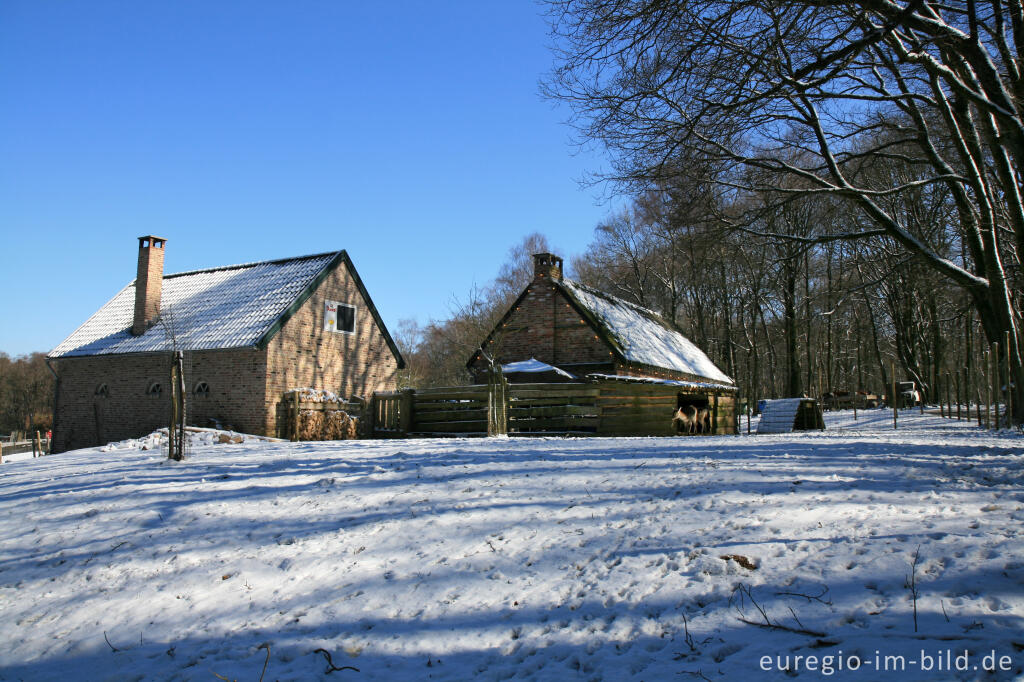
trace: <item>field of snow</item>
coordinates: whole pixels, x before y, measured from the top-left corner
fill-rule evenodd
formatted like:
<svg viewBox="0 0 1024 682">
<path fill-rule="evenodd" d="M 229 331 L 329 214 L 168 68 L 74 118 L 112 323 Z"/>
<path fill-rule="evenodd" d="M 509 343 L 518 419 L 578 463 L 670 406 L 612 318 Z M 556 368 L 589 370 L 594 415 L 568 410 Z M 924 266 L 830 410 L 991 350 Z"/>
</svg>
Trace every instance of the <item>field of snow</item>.
<svg viewBox="0 0 1024 682">
<path fill-rule="evenodd" d="M 829 432 L 769 436 L 593 439 L 508 439 L 200 444 L 179 464 L 133 442 L 0 466 L 0 679 L 407 680 L 434 679 L 660 680 L 811 679 L 1016 679 L 1024 666 L 1024 438 L 986 433 L 966 423 L 906 412 L 894 433 L 888 411 L 828 414 Z M 916 583 L 917 628 L 908 582 Z"/>
</svg>

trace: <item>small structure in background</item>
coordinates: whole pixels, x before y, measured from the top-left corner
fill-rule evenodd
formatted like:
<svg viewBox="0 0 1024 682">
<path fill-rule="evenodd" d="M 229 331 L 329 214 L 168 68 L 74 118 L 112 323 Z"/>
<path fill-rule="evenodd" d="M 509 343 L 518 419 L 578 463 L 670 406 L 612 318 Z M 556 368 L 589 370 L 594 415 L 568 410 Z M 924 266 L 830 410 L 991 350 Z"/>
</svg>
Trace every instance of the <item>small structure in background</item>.
<svg viewBox="0 0 1024 682">
<path fill-rule="evenodd" d="M 761 418 L 757 429 L 757 434 L 775 434 L 809 430 L 825 430 L 825 426 L 821 407 L 816 400 L 808 398 L 792 398 L 790 399 L 764 400 L 761 409 Z"/>
<path fill-rule="evenodd" d="M 882 402 L 878 395 L 866 391 L 860 390 L 854 392 L 838 390 L 830 393 L 825 393 L 822 397 L 823 408 L 828 410 L 851 409 L 870 409 L 880 407 Z"/>
<path fill-rule="evenodd" d="M 708 416 L 702 429 L 689 429 L 687 433 L 736 433 L 735 418 L 737 387 L 679 328 L 655 312 L 563 277 L 563 259 L 551 253 L 534 254 L 534 277 L 466 364 L 479 385 L 485 383 L 490 358 L 502 365 L 513 388 L 513 402 L 517 401 L 516 383 L 542 381 L 534 372 L 547 374 L 546 382 L 574 382 L 570 377 L 587 377 L 576 381 L 601 394 L 600 420 L 584 427 L 601 435 L 670 435 L 676 432 L 672 419 L 680 409 Z M 527 407 L 512 404 L 510 428 L 514 433 L 518 411 Z M 538 404 L 529 408 L 539 418 L 545 406 Z M 573 432 L 583 424 L 583 418 L 572 421 Z M 597 420 L 597 412 L 587 417 Z"/>
<path fill-rule="evenodd" d="M 921 395 L 914 381 L 904 381 L 902 382 L 896 382 L 894 394 L 897 398 L 896 407 L 902 409 L 921 405 Z M 889 396 L 886 396 L 886 405 L 891 408 L 893 404 Z"/>
</svg>

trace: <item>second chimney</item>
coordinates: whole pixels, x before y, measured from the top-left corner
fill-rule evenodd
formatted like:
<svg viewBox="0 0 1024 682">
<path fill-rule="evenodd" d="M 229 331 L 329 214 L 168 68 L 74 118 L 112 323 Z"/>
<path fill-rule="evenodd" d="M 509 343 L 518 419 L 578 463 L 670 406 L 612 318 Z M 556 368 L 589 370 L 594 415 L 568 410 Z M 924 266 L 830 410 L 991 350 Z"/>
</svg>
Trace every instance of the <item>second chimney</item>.
<svg viewBox="0 0 1024 682">
<path fill-rule="evenodd" d="M 563 259 L 555 255 L 548 253 L 533 254 L 535 270 L 534 275 L 534 280 L 543 279 L 551 281 L 560 281 L 562 278 L 562 271 Z"/>
<path fill-rule="evenodd" d="M 165 246 L 166 240 L 155 236 L 139 236 L 139 247 L 137 273 L 135 284 L 135 299 L 134 318 L 131 333 L 136 336 L 141 335 L 159 319 L 160 314 Z"/>
</svg>

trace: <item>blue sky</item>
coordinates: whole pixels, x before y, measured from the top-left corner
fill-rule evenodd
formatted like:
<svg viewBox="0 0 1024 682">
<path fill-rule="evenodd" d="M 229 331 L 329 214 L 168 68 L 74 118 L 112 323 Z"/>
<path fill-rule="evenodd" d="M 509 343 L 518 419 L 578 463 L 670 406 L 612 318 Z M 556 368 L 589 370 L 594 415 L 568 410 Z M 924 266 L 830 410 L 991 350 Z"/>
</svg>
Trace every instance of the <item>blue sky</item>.
<svg viewBox="0 0 1024 682">
<path fill-rule="evenodd" d="M 538 81 L 551 66 L 545 18 L 532 2 L 351 3 L 343 2 L 49 2 L 5 0 L 0 5 L 0 315 L 0 351 L 13 355 L 50 350 L 135 276 L 136 237 L 152 233 L 167 239 L 167 273 L 347 248 L 389 328 L 404 318 L 446 318 L 453 298 L 494 277 L 509 248 L 533 231 L 544 233 L 566 258 L 583 250 L 610 207 L 597 201 L 600 189 L 580 187 L 578 181 L 603 164 L 599 154 L 572 146 L 566 111 L 539 97 Z"/>
</svg>

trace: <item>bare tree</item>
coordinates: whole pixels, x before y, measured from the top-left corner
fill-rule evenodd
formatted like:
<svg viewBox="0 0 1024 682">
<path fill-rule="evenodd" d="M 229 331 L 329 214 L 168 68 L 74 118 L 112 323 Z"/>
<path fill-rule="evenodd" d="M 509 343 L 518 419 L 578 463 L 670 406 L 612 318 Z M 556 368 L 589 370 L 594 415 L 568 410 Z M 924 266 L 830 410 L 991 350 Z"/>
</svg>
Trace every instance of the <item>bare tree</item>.
<svg viewBox="0 0 1024 682">
<path fill-rule="evenodd" d="M 549 1 L 558 64 L 546 86 L 548 94 L 572 105 L 574 121 L 584 138 L 601 140 L 611 154 L 613 171 L 607 178 L 630 190 L 675 183 L 692 168 L 739 195 L 771 193 L 777 206 L 824 195 L 844 203 L 864 220 L 818 224 L 811 234 L 797 238 L 810 245 L 840 240 L 871 240 L 882 236 L 968 294 L 989 341 L 1001 341 L 1009 331 L 1018 423 L 1024 415 L 1024 378 L 1019 347 L 1020 256 L 1024 251 L 1024 197 L 1018 176 L 1024 161 L 1024 85 L 1018 45 L 1024 44 L 1024 10 L 1019 2 L 840 2 L 833 0 L 769 4 L 738 0 L 553 0 Z M 959 261 L 950 258 L 908 206 L 921 191 L 946 194 Z M 876 173 L 875 168 L 894 164 L 914 172 Z"/>
</svg>

